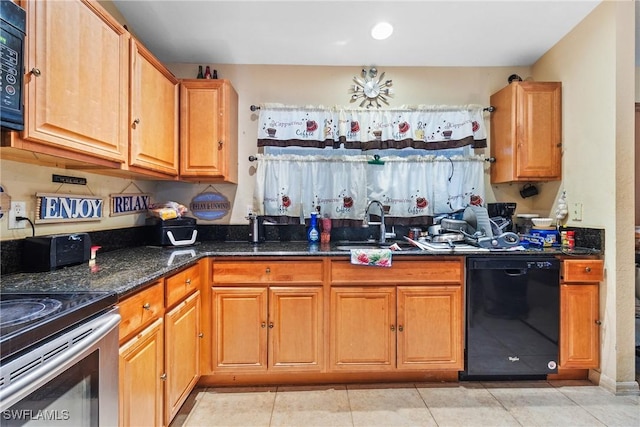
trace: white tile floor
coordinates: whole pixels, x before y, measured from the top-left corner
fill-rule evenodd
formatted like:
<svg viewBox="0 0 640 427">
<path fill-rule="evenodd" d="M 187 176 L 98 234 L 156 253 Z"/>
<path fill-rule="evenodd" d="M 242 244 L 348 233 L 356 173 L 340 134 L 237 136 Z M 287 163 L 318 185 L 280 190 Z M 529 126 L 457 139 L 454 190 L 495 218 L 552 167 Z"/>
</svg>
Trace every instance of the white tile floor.
<svg viewBox="0 0 640 427">
<path fill-rule="evenodd" d="M 567 381 L 555 382 L 538 381 L 534 382 L 479 382 L 320 386 L 235 388 L 199 388 L 194 391 L 171 426 L 294 426 L 298 427 L 331 426 L 547 426 L 609 426 L 640 427 L 640 396 L 616 396 L 586 381 Z"/>
</svg>

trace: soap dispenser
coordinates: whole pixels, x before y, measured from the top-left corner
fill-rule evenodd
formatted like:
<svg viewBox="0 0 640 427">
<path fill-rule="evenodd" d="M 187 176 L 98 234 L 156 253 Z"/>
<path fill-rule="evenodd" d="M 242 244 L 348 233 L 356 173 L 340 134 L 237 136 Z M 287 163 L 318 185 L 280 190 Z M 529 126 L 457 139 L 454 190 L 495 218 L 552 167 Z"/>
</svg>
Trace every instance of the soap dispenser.
<svg viewBox="0 0 640 427">
<path fill-rule="evenodd" d="M 318 228 L 317 219 L 317 213 L 313 212 L 315 213 L 311 213 L 310 226 L 307 231 L 307 234 L 308 242 L 312 244 L 316 244 L 319 242 L 320 238 L 320 233 Z"/>
</svg>

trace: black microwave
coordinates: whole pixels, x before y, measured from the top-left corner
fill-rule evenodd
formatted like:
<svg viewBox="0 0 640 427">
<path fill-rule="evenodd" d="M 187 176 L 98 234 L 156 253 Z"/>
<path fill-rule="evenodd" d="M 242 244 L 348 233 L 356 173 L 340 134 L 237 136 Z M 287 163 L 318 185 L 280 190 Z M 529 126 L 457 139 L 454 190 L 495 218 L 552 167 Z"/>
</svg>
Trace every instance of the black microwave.
<svg viewBox="0 0 640 427">
<path fill-rule="evenodd" d="M 24 44 L 26 32 L 26 11 L 9 0 L 0 0 L 0 111 L 0 125 L 3 129 L 18 130 L 24 130 L 23 68 L 24 50 Z"/>
</svg>

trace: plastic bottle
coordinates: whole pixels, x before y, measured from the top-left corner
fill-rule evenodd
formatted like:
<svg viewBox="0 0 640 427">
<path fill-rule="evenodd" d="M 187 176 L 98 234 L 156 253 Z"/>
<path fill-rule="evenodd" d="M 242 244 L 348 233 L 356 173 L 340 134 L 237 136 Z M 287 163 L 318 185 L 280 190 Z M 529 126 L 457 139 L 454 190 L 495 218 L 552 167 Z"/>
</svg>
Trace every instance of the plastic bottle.
<svg viewBox="0 0 640 427">
<path fill-rule="evenodd" d="M 318 229 L 317 220 L 317 213 L 313 212 L 315 213 L 311 213 L 311 221 L 309 229 L 307 230 L 307 234 L 308 242 L 313 244 L 317 244 L 319 242 L 320 238 L 320 234 Z"/>
<path fill-rule="evenodd" d="M 199 79 L 203 79 L 204 77 L 203 72 L 203 68 L 200 64 L 198 71 L 197 78 Z"/>
</svg>

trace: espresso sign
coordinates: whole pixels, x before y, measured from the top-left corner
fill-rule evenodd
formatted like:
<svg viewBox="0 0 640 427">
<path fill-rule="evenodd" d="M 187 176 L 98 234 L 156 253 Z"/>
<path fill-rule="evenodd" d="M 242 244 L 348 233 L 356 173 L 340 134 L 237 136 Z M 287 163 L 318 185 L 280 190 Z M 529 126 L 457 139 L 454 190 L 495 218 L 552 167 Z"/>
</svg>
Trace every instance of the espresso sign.
<svg viewBox="0 0 640 427">
<path fill-rule="evenodd" d="M 110 194 L 110 216 L 117 216 L 131 214 L 142 213 L 148 210 L 150 203 L 150 194 Z"/>
<path fill-rule="evenodd" d="M 99 197 L 64 194 L 50 194 L 38 193 L 36 196 L 36 216 L 35 223 L 79 222 L 80 221 L 97 221 L 101 220 L 103 211 L 103 199 Z"/>
</svg>

